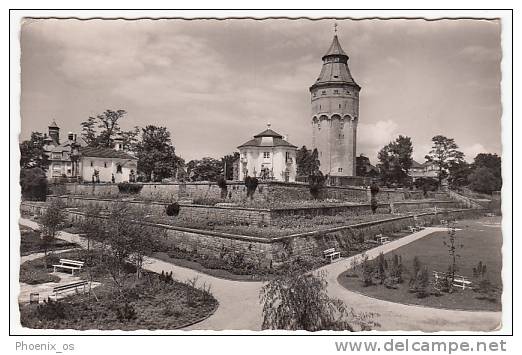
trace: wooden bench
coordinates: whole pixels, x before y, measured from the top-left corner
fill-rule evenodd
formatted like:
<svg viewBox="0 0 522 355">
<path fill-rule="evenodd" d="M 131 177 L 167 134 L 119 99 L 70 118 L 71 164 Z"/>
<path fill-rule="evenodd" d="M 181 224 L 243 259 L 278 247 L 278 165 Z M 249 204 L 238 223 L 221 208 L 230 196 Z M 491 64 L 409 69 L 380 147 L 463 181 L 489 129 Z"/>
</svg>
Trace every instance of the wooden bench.
<svg viewBox="0 0 522 355">
<path fill-rule="evenodd" d="M 385 236 L 381 235 L 383 234 L 379 234 L 375 236 L 375 240 L 380 244 L 385 244 L 390 242 L 389 237 Z"/>
<path fill-rule="evenodd" d="M 331 264 L 334 260 L 339 260 L 340 258 L 340 252 L 335 251 L 335 248 L 331 248 L 323 251 L 323 256 L 329 260 Z"/>
<path fill-rule="evenodd" d="M 64 285 L 57 286 L 53 288 L 52 292 L 55 298 L 56 301 L 59 294 L 66 291 L 74 289 L 77 293 L 79 288 L 83 288 L 83 291 L 85 294 L 86 290 L 86 286 L 90 283 L 89 282 L 84 280 L 80 281 Z"/>
<path fill-rule="evenodd" d="M 60 264 L 55 264 L 53 265 L 54 271 L 55 273 L 57 268 L 62 268 L 71 270 L 73 276 L 75 270 L 81 270 L 85 262 L 67 259 L 61 259 L 59 260 Z"/>
<path fill-rule="evenodd" d="M 464 290 L 466 288 L 470 288 L 472 284 L 472 283 L 469 278 L 459 275 L 455 275 L 454 278 L 452 285 L 456 287 L 458 287 Z M 433 271 L 433 275 L 436 281 L 440 278 L 448 278 L 451 276 L 447 273 L 439 272 L 437 271 Z"/>
</svg>

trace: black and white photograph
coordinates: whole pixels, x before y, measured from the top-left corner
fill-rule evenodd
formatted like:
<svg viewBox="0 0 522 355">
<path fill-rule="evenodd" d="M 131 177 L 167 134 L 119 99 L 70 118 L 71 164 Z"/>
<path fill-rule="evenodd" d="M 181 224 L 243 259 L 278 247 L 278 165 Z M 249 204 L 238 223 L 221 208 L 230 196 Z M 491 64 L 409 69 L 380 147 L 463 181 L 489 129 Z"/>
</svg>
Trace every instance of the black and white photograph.
<svg viewBox="0 0 522 355">
<path fill-rule="evenodd" d="M 16 21 L 19 56 L 11 61 L 19 70 L 19 107 L 12 107 L 11 124 L 16 133 L 12 196 L 17 199 L 15 225 L 10 225 L 12 316 L 22 334 L 80 334 L 85 331 L 149 334 L 191 334 L 250 331 L 254 334 L 292 333 L 377 334 L 384 332 L 456 332 L 494 334 L 511 329 L 512 253 L 511 196 L 505 189 L 511 177 L 511 104 L 506 108 L 506 72 L 505 23 L 498 15 L 417 17 L 413 16 L 361 16 L 331 11 L 328 16 L 204 16 L 109 16 L 22 16 Z"/>
</svg>

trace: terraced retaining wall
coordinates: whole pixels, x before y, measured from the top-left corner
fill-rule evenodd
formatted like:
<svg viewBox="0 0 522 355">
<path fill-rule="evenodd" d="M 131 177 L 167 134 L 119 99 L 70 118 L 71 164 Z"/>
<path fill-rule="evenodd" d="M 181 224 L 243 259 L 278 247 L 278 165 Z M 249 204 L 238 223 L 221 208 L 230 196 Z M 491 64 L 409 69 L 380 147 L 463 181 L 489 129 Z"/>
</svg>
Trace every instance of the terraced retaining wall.
<svg viewBox="0 0 522 355">
<path fill-rule="evenodd" d="M 215 206 L 184 204 L 180 204 L 179 216 L 205 221 L 214 222 L 219 221 L 228 223 L 249 224 L 271 224 L 279 219 L 291 216 L 303 216 L 308 217 L 328 215 L 335 215 L 341 213 L 354 216 L 371 214 L 371 204 L 341 204 L 330 206 L 319 206 L 265 209 L 249 208 L 234 206 Z M 450 201 L 421 200 L 417 201 L 403 201 L 390 204 L 379 204 L 377 213 L 384 213 L 399 212 L 409 212 L 433 207 L 442 208 L 454 208 L 461 207 L 456 201 Z M 121 200 L 68 195 L 61 196 L 47 196 L 48 200 L 59 199 L 65 202 L 68 207 L 78 207 L 97 206 L 103 209 L 107 209 L 118 203 L 122 203 Z M 166 216 L 166 208 L 169 203 L 129 200 L 124 202 L 145 209 L 148 213 L 160 216 Z"/>
<path fill-rule="evenodd" d="M 308 255 L 320 256 L 323 250 L 333 247 L 344 253 L 352 247 L 352 240 L 362 240 L 373 239 L 376 234 L 382 233 L 386 234 L 399 231 L 414 223 L 414 216 L 410 215 L 363 223 L 350 225 L 274 238 L 264 238 L 185 228 L 146 222 L 138 222 L 149 226 L 157 232 L 158 237 L 164 245 L 170 245 L 183 250 L 195 252 L 202 255 L 220 256 L 240 254 L 245 262 L 257 267 L 264 268 L 272 266 L 277 267 L 281 262 Z M 463 219 L 477 217 L 483 215 L 484 211 L 479 209 L 456 209 L 437 213 L 423 213 L 417 215 L 418 223 L 422 223 L 427 225 L 439 223 L 440 219 Z M 45 205 L 41 203 L 22 202 L 21 210 L 29 214 L 38 215 L 45 209 Z M 67 214 L 68 218 L 73 225 L 77 225 L 86 217 L 83 212 L 68 209 Z"/>
<path fill-rule="evenodd" d="M 169 202 L 187 198 L 195 199 L 199 198 L 220 199 L 222 191 L 216 183 L 191 182 L 189 183 L 143 183 L 141 191 L 137 194 L 138 198 L 154 201 Z M 267 182 L 260 182 L 254 196 L 255 201 L 304 201 L 312 199 L 308 185 L 301 183 Z M 328 186 L 323 189 L 323 198 L 336 199 L 351 202 L 370 202 L 370 194 L 368 189 L 361 187 L 335 186 Z M 98 197 L 119 196 L 119 190 L 117 184 L 85 184 L 71 183 L 65 185 L 65 189 L 68 194 Z M 423 192 L 414 190 L 398 190 L 382 189 L 377 196 L 380 202 L 398 201 L 423 198 Z M 227 201 L 235 202 L 246 200 L 246 188 L 243 182 L 227 182 Z"/>
</svg>

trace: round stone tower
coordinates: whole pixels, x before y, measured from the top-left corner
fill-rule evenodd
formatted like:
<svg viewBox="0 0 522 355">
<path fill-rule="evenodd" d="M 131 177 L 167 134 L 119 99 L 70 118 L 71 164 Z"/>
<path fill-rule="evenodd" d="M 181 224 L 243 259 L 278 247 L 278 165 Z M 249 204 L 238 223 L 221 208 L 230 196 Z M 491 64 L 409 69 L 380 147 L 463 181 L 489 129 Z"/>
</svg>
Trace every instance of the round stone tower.
<svg viewBox="0 0 522 355">
<path fill-rule="evenodd" d="M 322 57 L 323 63 L 322 69 L 315 83 L 310 87 L 312 112 L 313 139 L 312 146 L 318 150 L 320 163 L 320 171 L 331 176 L 356 176 L 356 137 L 359 109 L 359 93 L 361 88 L 354 80 L 348 67 L 348 56 L 341 47 L 337 35 L 335 35 L 332 43 L 326 54 Z"/>
</svg>

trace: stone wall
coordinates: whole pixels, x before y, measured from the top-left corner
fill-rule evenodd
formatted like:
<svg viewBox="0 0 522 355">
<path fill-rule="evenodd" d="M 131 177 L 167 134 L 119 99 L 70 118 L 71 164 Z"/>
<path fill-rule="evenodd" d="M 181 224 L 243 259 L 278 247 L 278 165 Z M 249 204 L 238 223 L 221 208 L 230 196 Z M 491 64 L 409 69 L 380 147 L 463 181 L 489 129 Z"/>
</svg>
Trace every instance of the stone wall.
<svg viewBox="0 0 522 355">
<path fill-rule="evenodd" d="M 414 224 L 414 216 L 402 216 L 383 220 L 332 228 L 325 230 L 302 233 L 269 239 L 257 237 L 230 234 L 218 232 L 192 229 L 145 222 L 140 222 L 156 230 L 156 235 L 161 238 L 161 242 L 183 250 L 195 252 L 199 254 L 216 256 L 241 254 L 246 262 L 260 266 L 275 265 L 293 258 L 308 255 L 321 256 L 322 251 L 332 247 L 344 252 L 350 249 L 350 241 L 354 238 L 367 240 L 372 238 L 379 233 L 393 233 Z M 460 209 L 437 213 L 423 213 L 417 215 L 418 222 L 428 225 L 437 223 L 442 219 L 455 219 L 472 218 L 482 215 L 484 211 L 477 209 Z M 21 210 L 32 215 L 39 215 L 45 208 L 45 204 L 40 203 L 22 202 Z M 80 224 L 86 214 L 75 210 L 67 210 L 68 219 L 74 225 Z"/>
<path fill-rule="evenodd" d="M 143 199 L 154 201 L 168 202 L 181 200 L 186 198 L 193 199 L 220 199 L 222 191 L 216 183 L 191 182 L 189 183 L 144 183 L 142 188 L 136 197 Z M 301 183 L 269 182 L 260 182 L 254 196 L 254 201 L 304 201 L 312 199 L 308 185 Z M 362 187 L 334 186 L 326 186 L 322 192 L 322 198 L 340 200 L 350 202 L 370 202 L 369 190 Z M 102 197 L 110 197 L 119 195 L 118 185 L 114 184 L 72 184 L 66 184 L 67 194 Z M 391 201 L 400 201 L 414 199 L 423 199 L 423 191 L 382 189 L 377 196 L 378 201 L 384 203 Z M 243 182 L 228 182 L 227 191 L 227 201 L 236 202 L 246 199 L 246 188 Z"/>
<path fill-rule="evenodd" d="M 344 204 L 332 206 L 289 208 L 262 209 L 222 206 L 213 206 L 186 204 L 180 204 L 179 217 L 188 218 L 211 222 L 258 224 L 270 225 L 279 219 L 291 216 L 305 216 L 309 217 L 335 215 L 340 214 L 356 216 L 360 215 L 371 214 L 371 204 Z M 126 203 L 146 210 L 146 214 L 153 214 L 159 216 L 166 216 L 166 208 L 169 203 L 132 200 L 123 202 L 119 200 L 69 195 L 61 196 L 48 196 L 48 200 L 59 199 L 65 202 L 68 207 L 82 207 L 97 206 L 104 210 L 121 203 Z M 458 203 L 451 201 L 423 201 L 403 201 L 393 203 L 394 212 L 407 212 L 436 207 L 443 209 L 459 207 Z M 390 204 L 380 204 L 376 213 L 392 213 Z"/>
</svg>

